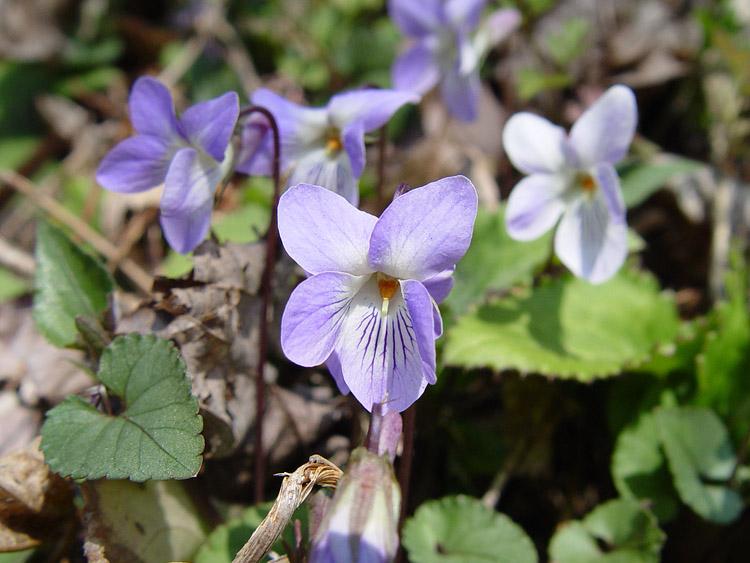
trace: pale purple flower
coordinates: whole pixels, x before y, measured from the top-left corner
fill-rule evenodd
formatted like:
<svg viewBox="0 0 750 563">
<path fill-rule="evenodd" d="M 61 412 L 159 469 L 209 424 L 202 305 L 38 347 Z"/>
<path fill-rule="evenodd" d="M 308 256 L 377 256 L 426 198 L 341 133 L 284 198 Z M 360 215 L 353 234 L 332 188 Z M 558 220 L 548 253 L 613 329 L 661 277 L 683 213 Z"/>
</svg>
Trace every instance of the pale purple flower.
<svg viewBox="0 0 750 563">
<path fill-rule="evenodd" d="M 487 0 L 390 0 L 388 5 L 390 16 L 403 33 L 411 39 L 411 45 L 396 60 L 392 69 L 392 82 L 397 89 L 411 91 L 423 95 L 439 84 L 442 99 L 452 115 L 466 121 L 472 121 L 476 118 L 480 91 L 479 65 L 489 49 L 507 37 L 520 23 L 520 13 L 514 9 L 502 9 L 492 13 L 480 26 L 481 15 Z"/>
<path fill-rule="evenodd" d="M 398 525 L 401 498 L 399 486 L 395 479 L 392 465 L 385 456 L 381 456 L 359 447 L 353 452 L 345 472 L 339 483 L 321 524 L 313 538 L 310 563 L 387 563 L 394 560 L 399 546 Z"/>
<path fill-rule="evenodd" d="M 383 89 L 362 89 L 334 95 L 326 107 L 314 108 L 297 105 L 267 89 L 260 89 L 252 95 L 253 104 L 264 107 L 272 113 L 278 125 L 281 139 L 281 160 L 282 172 L 289 174 L 287 186 L 306 183 L 322 186 L 339 194 L 356 206 L 359 198 L 358 182 L 365 165 L 365 148 L 364 135 L 384 125 L 399 108 L 408 103 L 416 103 L 419 97 L 412 93 Z M 271 134 L 266 134 L 261 142 L 253 133 L 246 133 L 253 148 L 251 159 L 241 158 L 236 170 L 250 174 L 270 174 L 270 166 L 261 164 L 263 160 L 269 162 Z M 257 120 L 253 125 L 257 128 L 261 126 Z"/>
<path fill-rule="evenodd" d="M 190 252 L 205 238 L 209 229 L 215 188 L 228 173 L 232 161 L 230 141 L 239 113 L 239 100 L 237 94 L 232 92 L 194 105 L 177 117 L 170 91 L 155 78 L 143 77 L 136 81 L 129 98 L 130 116 L 136 135 L 122 141 L 105 156 L 96 172 L 97 181 L 108 190 L 123 193 L 137 193 L 165 184 L 160 204 L 160 221 L 166 238 L 172 248 L 182 253 Z"/>
<path fill-rule="evenodd" d="M 442 332 L 442 320 L 437 306 L 450 292 L 455 264 L 469 248 L 477 207 L 477 193 L 471 182 L 461 175 L 440 180 L 398 196 L 378 218 L 357 209 L 337 194 L 318 186 L 302 184 L 290 188 L 280 199 L 278 215 L 280 236 L 288 253 L 310 276 L 293 291 L 282 317 L 281 340 L 283 351 L 295 363 L 308 367 L 326 363 L 342 393 L 351 392 L 367 410 L 372 410 L 374 404 L 384 404 L 384 410 L 402 412 L 421 396 L 427 384 L 435 383 L 435 340 Z"/>
<path fill-rule="evenodd" d="M 594 283 L 601 283 L 614 275 L 624 262 L 627 252 L 627 226 L 619 179 L 614 167 L 626 155 L 637 125 L 637 107 L 634 93 L 624 85 L 610 87 L 576 122 L 569 135 L 561 128 L 534 114 L 522 113 L 512 115 L 503 132 L 504 148 L 515 167 L 529 175 L 516 185 L 510 196 L 506 213 L 506 224 L 509 235 L 518 240 L 531 240 L 539 237 L 558 223 L 554 244 L 557 257 L 576 275 Z"/>
</svg>

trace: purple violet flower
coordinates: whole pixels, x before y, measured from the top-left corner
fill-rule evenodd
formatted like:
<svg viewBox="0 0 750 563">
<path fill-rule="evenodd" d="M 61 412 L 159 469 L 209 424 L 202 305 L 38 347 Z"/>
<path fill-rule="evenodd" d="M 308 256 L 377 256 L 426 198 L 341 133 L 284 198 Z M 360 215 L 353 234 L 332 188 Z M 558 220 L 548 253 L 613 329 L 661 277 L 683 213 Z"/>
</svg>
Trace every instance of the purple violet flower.
<svg viewBox="0 0 750 563">
<path fill-rule="evenodd" d="M 502 9 L 492 13 L 480 27 L 480 18 L 487 0 L 389 0 L 388 7 L 391 18 L 403 33 L 411 39 L 410 47 L 397 58 L 392 69 L 392 82 L 397 89 L 411 91 L 423 95 L 439 83 L 442 98 L 451 114 L 464 121 L 473 121 L 477 116 L 480 87 L 479 69 L 483 58 L 491 48 L 510 34 L 520 23 L 521 15 L 516 9 Z"/>
<path fill-rule="evenodd" d="M 471 182 L 462 175 L 436 181 L 398 196 L 378 218 L 357 209 L 337 194 L 318 186 L 302 184 L 290 188 L 280 199 L 278 215 L 280 236 L 288 253 L 310 276 L 294 290 L 283 314 L 281 326 L 281 344 L 286 356 L 299 365 L 311 367 L 325 362 L 343 394 L 350 391 L 368 411 L 380 403 L 386 411 L 402 412 L 421 396 L 427 384 L 436 383 L 434 341 L 442 334 L 442 320 L 437 306 L 450 292 L 455 264 L 465 253 L 470 243 L 477 209 L 477 193 Z"/>
<path fill-rule="evenodd" d="M 380 456 L 363 448 L 358 448 L 353 451 L 345 472 L 338 485 L 331 502 L 313 539 L 310 563 L 387 563 L 394 560 L 399 546 L 398 526 L 401 498 L 400 487 L 396 481 L 391 463 L 386 456 Z"/>
<path fill-rule="evenodd" d="M 560 220 L 554 242 L 556 255 L 575 275 L 594 283 L 601 283 L 613 276 L 624 262 L 627 252 L 627 226 L 619 179 L 614 167 L 626 155 L 637 125 L 637 107 L 634 93 L 626 86 L 618 85 L 610 88 L 575 122 L 568 136 L 563 129 L 536 115 L 523 112 L 512 116 L 503 130 L 504 148 L 515 167 L 529 175 L 516 185 L 510 196 L 506 213 L 506 224 L 509 234 L 517 240 L 533 240 L 550 229 Z"/>
<path fill-rule="evenodd" d="M 297 105 L 267 89 L 260 89 L 252 95 L 253 104 L 265 107 L 272 113 L 278 124 L 281 140 L 281 171 L 289 174 L 287 186 L 303 183 L 309 183 L 325 187 L 341 195 L 356 206 L 359 198 L 358 182 L 365 165 L 365 151 L 364 134 L 383 126 L 399 108 L 408 103 L 416 103 L 420 98 L 412 93 L 383 89 L 362 89 L 334 95 L 325 108 L 314 108 Z M 246 133 L 243 127 L 243 138 L 247 137 L 252 149 L 248 152 L 252 158 L 241 158 L 237 167 L 238 171 L 250 174 L 270 174 L 271 136 L 269 132 L 261 141 L 257 137 L 257 133 Z M 251 125 L 257 129 L 261 127 L 260 118 Z"/>
<path fill-rule="evenodd" d="M 160 207 L 160 221 L 166 238 L 172 248 L 181 253 L 192 251 L 205 237 L 209 229 L 215 189 L 229 171 L 232 159 L 230 141 L 239 113 L 239 100 L 237 94 L 232 92 L 191 106 L 178 118 L 168 89 L 155 78 L 143 77 L 137 80 L 130 94 L 129 103 L 130 116 L 136 135 L 121 142 L 104 157 L 97 171 L 97 181 L 108 190 L 121 193 L 134 193 L 147 190 L 164 184 Z"/>
</svg>

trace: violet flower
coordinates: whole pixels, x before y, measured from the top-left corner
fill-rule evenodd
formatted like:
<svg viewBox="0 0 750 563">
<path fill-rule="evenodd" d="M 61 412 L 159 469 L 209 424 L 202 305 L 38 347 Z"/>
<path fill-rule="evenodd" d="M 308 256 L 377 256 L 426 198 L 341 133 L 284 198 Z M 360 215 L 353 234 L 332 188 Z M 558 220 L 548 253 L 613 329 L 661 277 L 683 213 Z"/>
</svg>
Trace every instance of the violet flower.
<svg viewBox="0 0 750 563">
<path fill-rule="evenodd" d="M 309 563 L 387 563 L 394 560 L 399 546 L 398 525 L 401 499 L 400 488 L 396 481 L 391 463 L 386 456 L 380 456 L 362 447 L 353 451 L 346 470 L 337 487 L 333 498 L 313 539 Z"/>
<path fill-rule="evenodd" d="M 278 215 L 280 236 L 288 253 L 311 276 L 294 290 L 283 314 L 281 326 L 281 344 L 286 356 L 299 365 L 310 367 L 325 362 L 343 394 L 350 391 L 368 411 L 380 403 L 386 411 L 402 412 L 421 396 L 427 384 L 436 382 L 434 341 L 442 332 L 442 320 L 436 304 L 442 301 L 451 289 L 454 266 L 468 249 L 477 210 L 477 193 L 471 182 L 461 175 L 440 180 L 398 196 L 378 218 L 357 209 L 340 196 L 318 186 L 302 184 L 290 188 L 280 199 Z"/>
<path fill-rule="evenodd" d="M 260 89 L 252 95 L 253 104 L 265 107 L 273 114 L 279 129 L 281 139 L 281 171 L 289 174 L 287 187 L 303 182 L 322 186 L 338 193 L 356 206 L 359 198 L 358 182 L 365 165 L 365 151 L 364 134 L 383 126 L 400 107 L 408 103 L 416 103 L 419 97 L 412 93 L 383 89 L 366 89 L 351 91 L 333 96 L 325 108 L 314 108 L 297 105 L 266 89 Z M 260 119 L 251 125 L 257 129 L 255 133 L 243 133 L 253 148 L 249 153 L 252 158 L 241 158 L 237 166 L 238 171 L 250 174 L 270 174 L 268 155 L 270 151 L 270 133 L 262 141 L 256 137 L 260 126 Z"/>
<path fill-rule="evenodd" d="M 423 95 L 439 84 L 442 98 L 451 114 L 464 121 L 473 121 L 477 116 L 480 87 L 479 69 L 483 58 L 490 49 L 510 34 L 520 23 L 520 13 L 514 9 L 502 9 L 492 13 L 480 27 L 481 14 L 487 0 L 389 0 L 388 7 L 391 18 L 403 33 L 412 40 L 407 50 L 398 57 L 392 69 L 392 82 L 397 89 L 411 91 Z"/>
<path fill-rule="evenodd" d="M 576 122 L 568 134 L 561 128 L 534 114 L 522 113 L 512 115 L 503 132 L 504 148 L 515 167 L 529 175 L 516 185 L 510 196 L 506 213 L 506 224 L 509 235 L 518 240 L 533 240 L 551 229 L 562 216 L 556 232 L 554 244 L 556 256 L 576 275 L 594 283 L 604 282 L 617 272 L 627 255 L 627 226 L 619 179 L 614 167 L 626 155 L 637 125 L 637 107 L 634 93 L 624 85 L 610 87 Z"/>
<path fill-rule="evenodd" d="M 144 191 L 164 184 L 160 205 L 160 221 L 166 238 L 171 247 L 182 254 L 191 251 L 205 238 L 209 229 L 215 189 L 229 171 L 232 158 L 229 142 L 239 115 L 239 102 L 237 94 L 232 92 L 191 106 L 178 118 L 168 89 L 155 78 L 143 77 L 137 80 L 130 94 L 129 103 L 130 116 L 136 135 L 121 142 L 104 157 L 97 171 L 97 181 L 108 190 L 121 193 L 134 193 Z"/>
</svg>

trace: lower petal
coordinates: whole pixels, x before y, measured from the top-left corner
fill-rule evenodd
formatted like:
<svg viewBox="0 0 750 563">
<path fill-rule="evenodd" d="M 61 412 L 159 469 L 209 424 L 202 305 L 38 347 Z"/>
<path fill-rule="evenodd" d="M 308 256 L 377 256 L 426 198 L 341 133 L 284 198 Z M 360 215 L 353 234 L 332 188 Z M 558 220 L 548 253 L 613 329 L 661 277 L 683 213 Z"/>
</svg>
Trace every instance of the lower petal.
<svg viewBox="0 0 750 563">
<path fill-rule="evenodd" d="M 342 370 L 343 379 L 359 402 L 370 412 L 375 403 L 383 404 L 385 411 L 402 412 L 421 396 L 428 382 L 424 375 L 424 368 L 417 341 L 417 334 L 408 309 L 400 292 L 396 293 L 391 301 L 386 315 L 382 315 L 382 300 L 374 276 L 359 292 L 352 301 L 335 348 Z M 432 315 L 430 311 L 430 332 L 432 332 Z"/>
<path fill-rule="evenodd" d="M 414 92 L 423 95 L 433 88 L 438 82 L 440 76 L 433 51 L 427 44 L 419 42 L 409 48 L 397 58 L 392 68 L 392 81 L 396 89 Z"/>
<path fill-rule="evenodd" d="M 222 176 L 220 164 L 210 159 L 201 157 L 195 149 L 185 148 L 177 151 L 167 173 L 164 190 L 161 201 L 161 223 L 170 246 L 179 252 L 184 253 L 191 251 L 204 239 L 208 232 L 213 204 L 213 193 Z"/>
<path fill-rule="evenodd" d="M 326 366 L 331 374 L 341 394 L 345 395 L 349 394 L 350 390 L 345 381 L 344 381 L 342 369 L 340 361 L 335 351 L 334 350 L 325 362 Z"/>
<path fill-rule="evenodd" d="M 291 361 L 306 367 L 316 366 L 329 359 L 342 326 L 347 318 L 353 297 L 370 276 L 353 276 L 349 274 L 336 272 L 325 272 L 311 277 L 302 282 L 292 293 L 282 315 L 281 328 L 281 342 L 284 353 Z"/>
<path fill-rule="evenodd" d="M 517 240 L 526 241 L 536 239 L 553 227 L 564 211 L 565 205 L 561 197 L 567 183 L 565 178 L 557 175 L 541 174 L 533 174 L 521 180 L 514 188 L 509 197 L 505 218 L 507 230 L 511 237 Z"/>
<path fill-rule="evenodd" d="M 145 135 L 139 135 L 124 140 L 114 147 L 104 158 L 98 168 L 96 175 L 97 182 L 108 190 L 121 193 L 135 193 L 150 189 L 163 183 L 169 166 L 172 151 L 166 141 L 158 137 Z"/>
<path fill-rule="evenodd" d="M 444 77 L 441 83 L 441 92 L 442 98 L 450 113 L 455 117 L 463 121 L 471 122 L 475 120 L 477 116 L 481 84 L 479 74 L 477 69 L 467 73 L 461 72 L 459 68 L 455 67 Z"/>
<path fill-rule="evenodd" d="M 581 198 L 572 204 L 566 211 L 557 230 L 555 238 L 555 252 L 562 262 L 577 276 L 585 279 L 592 283 L 601 283 L 613 276 L 622 265 L 627 254 L 627 225 L 618 218 L 612 216 L 602 195 L 591 198 Z"/>
<path fill-rule="evenodd" d="M 432 384 L 436 383 L 435 369 L 436 365 L 435 348 L 435 321 L 433 315 L 433 301 L 427 289 L 419 281 L 411 280 L 401 281 L 401 286 L 406 306 L 416 338 L 417 345 L 423 366 L 423 374 L 428 383 Z"/>
</svg>

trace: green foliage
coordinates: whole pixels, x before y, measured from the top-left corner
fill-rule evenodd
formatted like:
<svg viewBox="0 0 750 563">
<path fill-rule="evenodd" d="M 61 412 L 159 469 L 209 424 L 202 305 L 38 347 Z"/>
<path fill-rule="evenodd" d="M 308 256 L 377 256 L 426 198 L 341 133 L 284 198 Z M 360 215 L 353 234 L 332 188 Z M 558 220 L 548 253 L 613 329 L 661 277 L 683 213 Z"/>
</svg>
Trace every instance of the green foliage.
<svg viewBox="0 0 750 563">
<path fill-rule="evenodd" d="M 4 268 L 0 266 L 0 303 L 10 300 L 23 294 L 28 290 L 28 285 L 26 281 Z"/>
<path fill-rule="evenodd" d="M 519 242 L 509 236 L 505 227 L 504 213 L 502 208 L 496 214 L 480 209 L 476 221 L 471 245 L 467 253 L 457 266 L 454 286 L 446 302 L 455 314 L 462 314 L 472 305 L 484 301 L 486 294 L 507 289 L 516 284 L 531 282 L 533 273 L 548 259 L 551 251 L 551 233 L 530 242 Z"/>
<path fill-rule="evenodd" d="M 528 101 L 543 92 L 553 90 L 560 90 L 570 85 L 572 79 L 568 74 L 562 73 L 551 73 L 535 68 L 525 68 L 520 70 L 517 79 L 518 96 L 523 101 Z"/>
<path fill-rule="evenodd" d="M 104 414 L 79 397 L 70 397 L 48 412 L 42 431 L 42 448 L 48 465 L 59 474 L 79 479 L 95 479 L 103 477 L 139 481 L 150 479 L 181 479 L 195 476 L 200 468 L 204 443 L 201 433 L 203 423 L 196 399 L 191 395 L 185 365 L 177 349 L 168 341 L 154 337 L 133 334 L 116 338 L 103 352 L 97 377 L 110 393 L 123 402 L 124 410 L 119 414 Z"/>
<path fill-rule="evenodd" d="M 231 563 L 237 553 L 243 546 L 271 509 L 273 503 L 269 502 L 250 507 L 243 512 L 241 516 L 234 518 L 214 529 L 197 552 L 194 558 L 194 563 Z M 288 526 L 281 537 L 274 545 L 272 549 L 281 553 L 285 552 L 284 544 L 292 547 L 295 543 L 293 526 Z M 303 530 L 307 530 L 308 514 L 305 504 L 296 511 L 292 521 L 301 520 Z"/>
<path fill-rule="evenodd" d="M 547 282 L 539 287 L 495 301 L 462 318 L 447 332 L 444 359 L 447 364 L 470 368 L 489 367 L 497 370 L 512 369 L 587 381 L 597 377 L 612 375 L 646 360 L 658 344 L 673 341 L 679 326 L 675 306 L 671 298 L 660 293 L 657 282 L 648 275 L 624 271 L 606 283 L 597 286 L 569 276 Z"/>
<path fill-rule="evenodd" d="M 655 418 L 651 413 L 644 413 L 634 424 L 624 429 L 618 436 L 612 458 L 612 474 L 615 485 L 621 496 L 625 498 L 649 501 L 650 508 L 660 521 L 670 520 L 677 513 L 678 507 L 677 497 L 662 449 Z"/>
<path fill-rule="evenodd" d="M 728 275 L 726 286 L 729 300 L 717 304 L 712 316 L 714 330 L 708 333 L 705 344 L 697 366 L 697 375 L 698 387 L 696 400 L 698 404 L 711 407 L 727 421 L 736 441 L 740 441 L 750 430 L 750 351 L 750 314 L 748 310 L 747 291 L 748 287 L 747 270 L 738 252 L 733 255 L 733 267 Z"/>
<path fill-rule="evenodd" d="M 598 506 L 582 520 L 570 522 L 559 530 L 552 538 L 549 549 L 550 558 L 557 563 L 658 563 L 660 553 L 665 537 L 664 533 L 660 530 L 653 515 L 639 505 L 636 501 L 625 499 L 616 499 Z M 606 547 L 601 548 L 600 543 Z"/>
<path fill-rule="evenodd" d="M 538 559 L 534 546 L 524 531 L 509 518 L 486 507 L 479 500 L 466 496 L 455 496 L 427 502 L 418 508 L 413 517 L 407 520 L 404 526 L 402 542 L 409 555 L 409 560 L 418 563 L 438 563 L 442 562 L 471 563 L 486 561 L 496 563 L 535 563 Z"/>
<path fill-rule="evenodd" d="M 551 34 L 546 38 L 545 43 L 547 50 L 557 65 L 562 68 L 565 68 L 577 59 L 584 51 L 586 47 L 586 37 L 590 30 L 590 25 L 588 20 L 576 17 L 566 20 L 556 32 Z"/>
<path fill-rule="evenodd" d="M 629 164 L 620 169 L 621 186 L 624 200 L 627 207 L 631 208 L 643 202 L 651 195 L 663 187 L 668 180 L 677 175 L 693 173 L 701 169 L 704 165 L 696 161 L 681 157 L 672 157 L 669 161 L 657 163 L 642 162 Z"/>
<path fill-rule="evenodd" d="M 727 431 L 720 419 L 711 410 L 692 407 L 657 409 L 654 414 L 659 435 L 674 481 L 674 485 L 682 500 L 698 514 L 708 520 L 722 524 L 729 523 L 736 519 L 742 509 L 742 500 L 738 493 L 726 486 L 737 462 Z"/>
<path fill-rule="evenodd" d="M 109 274 L 95 258 L 86 253 L 60 230 L 40 220 L 37 228 L 35 290 L 33 313 L 38 329 L 50 342 L 58 346 L 70 346 L 76 342 L 75 317 L 80 316 L 98 317 L 107 307 L 107 294 L 113 289 L 113 283 Z"/>
</svg>

